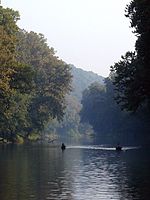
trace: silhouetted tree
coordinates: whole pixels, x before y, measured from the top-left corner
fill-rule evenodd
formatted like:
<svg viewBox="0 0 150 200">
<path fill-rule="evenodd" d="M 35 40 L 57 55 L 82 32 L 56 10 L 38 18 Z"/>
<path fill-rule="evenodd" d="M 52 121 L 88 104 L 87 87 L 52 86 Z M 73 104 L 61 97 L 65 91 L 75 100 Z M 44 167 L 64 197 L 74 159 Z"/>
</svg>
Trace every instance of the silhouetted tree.
<svg viewBox="0 0 150 200">
<path fill-rule="evenodd" d="M 126 8 L 126 17 L 130 18 L 131 23 L 131 27 L 135 29 L 133 32 L 137 35 L 137 40 L 135 46 L 135 52 L 127 52 L 125 56 L 122 56 L 122 60 L 111 67 L 111 71 L 114 72 L 115 76 L 114 83 L 118 92 L 117 99 L 118 103 L 120 103 L 123 109 L 126 109 L 131 111 L 135 111 L 141 106 L 150 106 L 150 49 L 150 0 L 133 0 Z"/>
</svg>

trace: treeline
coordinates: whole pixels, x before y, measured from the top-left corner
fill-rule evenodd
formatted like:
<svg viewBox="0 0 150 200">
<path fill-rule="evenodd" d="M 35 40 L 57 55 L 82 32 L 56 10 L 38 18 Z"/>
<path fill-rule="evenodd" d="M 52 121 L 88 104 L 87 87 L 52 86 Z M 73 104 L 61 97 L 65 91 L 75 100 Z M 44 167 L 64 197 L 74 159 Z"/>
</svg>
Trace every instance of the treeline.
<svg viewBox="0 0 150 200">
<path fill-rule="evenodd" d="M 54 49 L 48 46 L 46 40 L 42 34 L 38 34 L 34 32 L 29 32 L 22 30 L 16 25 L 20 17 L 18 12 L 11 9 L 0 6 L 0 35 L 1 43 L 0 54 L 1 56 L 0 63 L 0 133 L 1 141 L 7 139 L 8 141 L 15 142 L 19 136 L 27 139 L 33 133 L 40 133 L 51 120 L 55 118 L 59 121 L 62 120 L 66 106 L 65 96 L 71 89 L 71 79 L 70 66 L 58 58 L 55 54 Z"/>
<path fill-rule="evenodd" d="M 130 4 L 126 8 L 125 12 L 131 23 L 131 27 L 135 29 L 133 32 L 137 35 L 137 40 L 135 44 L 135 52 L 127 52 L 118 63 L 111 67 L 110 77 L 104 80 L 107 85 L 103 86 L 97 83 L 93 84 L 87 89 L 83 93 L 83 97 L 82 101 L 83 107 L 81 111 L 81 118 L 83 122 L 89 122 L 97 133 L 98 141 L 103 143 L 104 142 L 115 143 L 119 142 L 130 143 L 149 143 L 150 141 L 149 135 L 150 129 L 150 27 L 150 1 L 146 0 L 132 0 Z"/>
<path fill-rule="evenodd" d="M 134 33 L 137 37 L 135 45 L 135 52 L 127 52 L 118 63 L 111 67 L 111 71 L 115 74 L 113 82 L 115 86 L 117 92 L 116 99 L 123 109 L 135 112 L 140 108 L 145 106 L 150 112 L 150 0 L 132 0 L 130 4 L 126 8 L 125 13 L 126 11 L 126 17 L 130 18 L 130 23 Z"/>
<path fill-rule="evenodd" d="M 139 144 L 143 143 L 148 142 L 150 127 L 149 125 L 150 123 L 149 113 L 145 109 L 141 109 L 135 114 L 126 111 L 122 111 L 119 106 L 114 99 L 114 92 L 115 94 L 114 88 L 111 77 L 105 79 L 105 85 L 101 85 L 101 84 L 97 82 L 90 85 L 83 93 L 82 105 L 82 109 L 80 113 L 81 119 L 82 122 L 91 124 L 96 134 L 95 142 L 99 144 L 100 143 L 104 143 L 115 144 L 119 142 L 123 144 Z"/>
<path fill-rule="evenodd" d="M 81 122 L 81 118 L 79 114 L 82 106 L 80 101 L 73 96 L 71 95 L 67 95 L 66 98 L 67 106 L 65 110 L 65 114 L 63 120 L 60 122 L 57 121 L 59 120 L 54 120 L 48 124 L 44 131 L 46 133 L 44 134 L 48 136 L 52 139 L 58 139 L 67 143 L 73 144 L 78 143 L 80 142 L 85 143 L 92 140 L 95 134 L 93 129 L 91 125 L 89 123 Z"/>
<path fill-rule="evenodd" d="M 49 47 L 46 40 L 42 34 L 38 34 L 34 32 L 29 32 L 20 29 L 17 25 L 19 18 L 19 13 L 11 9 L 0 7 L 0 34 L 1 44 L 0 53 L 1 57 L 0 62 L 0 136 L 2 141 L 7 140 L 13 142 L 17 141 L 19 137 L 26 139 L 30 138 L 33 134 L 40 135 L 43 133 L 43 138 L 50 134 L 56 138 L 58 134 L 65 138 L 69 137 L 76 138 L 81 138 L 87 135 L 92 136 L 96 131 L 96 143 L 115 143 L 119 142 L 126 143 L 142 143 L 149 142 L 150 120 L 150 28 L 150 2 L 147 0 L 132 0 L 130 4 L 126 7 L 125 14 L 130 19 L 131 25 L 137 37 L 134 52 L 127 52 L 118 63 L 111 67 L 111 72 L 109 77 L 105 79 L 105 86 L 103 83 L 103 78 L 96 75 L 73 67 L 68 65 L 57 57 L 53 48 Z M 71 90 L 71 86 L 73 90 L 71 94 L 67 95 Z M 82 96 L 80 92 L 85 89 Z M 72 83 L 72 75 L 74 76 Z"/>
</svg>

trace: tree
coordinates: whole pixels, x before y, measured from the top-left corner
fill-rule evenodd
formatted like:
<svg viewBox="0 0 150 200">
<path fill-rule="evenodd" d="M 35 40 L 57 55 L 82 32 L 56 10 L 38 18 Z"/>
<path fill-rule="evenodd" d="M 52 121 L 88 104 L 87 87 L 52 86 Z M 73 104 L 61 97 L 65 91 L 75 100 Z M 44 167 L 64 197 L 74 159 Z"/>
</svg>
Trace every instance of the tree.
<svg viewBox="0 0 150 200">
<path fill-rule="evenodd" d="M 27 124 L 27 118 L 26 118 L 29 99 L 32 89 L 32 79 L 33 73 L 32 69 L 28 66 L 18 62 L 17 57 L 16 45 L 17 43 L 17 34 L 19 30 L 18 26 L 16 24 L 19 17 L 19 13 L 11 9 L 7 8 L 5 9 L 0 5 L 0 41 L 1 39 L 0 46 L 0 55 L 1 53 L 0 68 L 1 71 L 0 78 L 0 132 L 4 139 L 9 137 L 12 141 L 16 135 L 17 131 L 23 129 Z M 28 75 L 28 79 L 26 78 Z"/>
<path fill-rule="evenodd" d="M 35 71 L 34 81 L 35 87 L 35 93 L 33 97 L 28 111 L 29 111 L 30 124 L 29 133 L 34 130 L 43 131 L 45 124 L 51 119 L 56 117 L 59 121 L 63 118 L 65 106 L 65 95 L 70 91 L 71 87 L 70 88 L 71 78 L 70 67 L 64 62 L 57 57 L 53 48 L 49 48 L 47 44 L 46 40 L 42 34 L 38 34 L 33 32 L 27 32 L 21 29 L 18 35 L 19 41 L 17 48 L 19 53 L 18 59 L 31 66 L 32 66 Z"/>
<path fill-rule="evenodd" d="M 141 103 L 142 105 L 143 99 L 143 89 L 139 78 L 137 57 L 135 53 L 129 52 L 127 52 L 125 56 L 122 56 L 122 60 L 121 60 L 113 66 L 112 65 L 111 70 L 114 74 L 115 71 L 113 82 L 115 86 L 116 93 L 114 94 L 115 98 L 116 99 L 118 104 L 120 104 L 122 109 L 125 109 L 129 111 L 136 111 L 138 108 Z"/>
<path fill-rule="evenodd" d="M 103 114 L 107 108 L 107 107 L 103 105 L 106 103 L 106 97 L 105 92 L 106 94 L 106 89 L 104 85 L 101 85 L 97 82 L 93 83 L 87 88 L 87 89 L 83 91 L 83 97 L 81 102 L 83 106 L 81 111 L 80 113 L 81 117 L 81 121 L 84 122 L 88 123 L 92 125 L 95 131 L 99 131 L 99 128 L 103 126 L 105 124 L 103 123 L 105 119 L 103 115 Z"/>
<path fill-rule="evenodd" d="M 11 75 L 14 74 L 14 71 L 17 64 L 16 61 L 16 53 L 15 49 L 16 41 L 16 33 L 18 30 L 16 23 L 19 18 L 19 13 L 14 11 L 11 9 L 4 9 L 1 5 L 0 8 L 0 40 L 1 38 L 0 47 L 0 53 L 1 57 L 0 64 L 0 72 L 1 70 L 0 79 L 0 94 L 3 96 L 5 92 L 10 92 L 11 89 L 10 88 L 9 82 L 11 78 Z"/>
<path fill-rule="evenodd" d="M 92 126 L 96 133 L 96 137 L 97 143 L 115 143 L 119 142 L 129 144 L 147 142 L 149 137 L 146 133 L 149 133 L 149 127 L 150 119 L 148 113 L 147 115 L 144 109 L 138 110 L 136 114 L 132 115 L 126 111 L 121 111 L 119 106 L 114 99 L 115 88 L 112 82 L 114 78 L 112 73 L 109 77 L 105 79 L 105 87 L 98 86 L 98 83 L 90 86 L 89 88 L 85 90 L 83 94 L 82 105 L 82 109 L 80 113 L 82 122 L 87 122 Z"/>
<path fill-rule="evenodd" d="M 150 1 L 146 0 L 133 0 L 126 8 L 126 17 L 130 18 L 131 23 L 131 27 L 134 28 L 134 32 L 137 36 L 137 40 L 135 46 L 135 52 L 127 52 L 125 56 L 122 57 L 122 60 L 111 67 L 111 71 L 115 74 L 114 84 L 118 93 L 117 97 L 118 103 L 121 103 L 122 108 L 132 111 L 136 111 L 140 106 L 150 106 L 150 78 L 149 80 L 150 74 L 150 27 Z"/>
</svg>

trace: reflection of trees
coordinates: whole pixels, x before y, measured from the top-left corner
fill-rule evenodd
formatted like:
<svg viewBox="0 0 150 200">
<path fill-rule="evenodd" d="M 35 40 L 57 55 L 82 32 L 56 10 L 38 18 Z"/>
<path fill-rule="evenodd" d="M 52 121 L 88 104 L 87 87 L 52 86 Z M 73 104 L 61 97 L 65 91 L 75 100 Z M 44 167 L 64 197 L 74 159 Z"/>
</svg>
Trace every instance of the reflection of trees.
<svg viewBox="0 0 150 200">
<path fill-rule="evenodd" d="M 132 198 L 130 199 L 136 199 L 145 200 L 149 199 L 150 193 L 149 187 L 150 183 L 150 175 L 149 170 L 150 166 L 149 153 L 149 149 L 137 149 L 139 150 L 135 150 L 127 152 L 126 153 L 124 156 L 124 160 L 126 163 L 126 170 L 127 182 L 130 194 L 132 195 Z M 133 192 L 134 190 L 134 194 Z"/>
<path fill-rule="evenodd" d="M 22 199 L 22 200 L 26 199 L 26 195 L 24 191 L 27 189 L 28 183 L 29 176 L 28 175 L 28 163 L 27 154 L 23 154 L 24 156 L 22 157 L 22 149 L 19 149 L 15 146 L 12 145 L 8 146 L 3 146 L 3 150 L 1 153 L 1 157 L 0 176 L 0 199 L 6 200 L 13 199 Z"/>
<path fill-rule="evenodd" d="M 2 154 L 0 159 L 1 163 L 0 170 L 0 199 L 5 200 L 26 200 L 31 198 L 34 199 L 39 200 L 48 198 L 57 199 L 57 197 L 65 194 L 67 196 L 69 195 L 68 199 L 71 200 L 70 193 L 66 191 L 69 186 L 67 180 L 64 179 L 66 171 L 64 169 L 64 156 L 60 149 L 55 148 L 41 147 L 37 146 L 29 147 L 21 147 L 13 146 L 11 149 L 11 146 L 5 146 L 1 154 Z"/>
<path fill-rule="evenodd" d="M 93 200 L 101 198 L 106 199 L 125 199 L 129 200 L 140 199 L 140 200 L 145 199 L 150 196 L 150 192 L 148 187 L 150 184 L 150 180 L 148 154 L 141 150 L 133 150 L 121 152 L 91 149 L 67 149 L 61 153 L 61 149 L 38 146 L 35 145 L 31 147 L 17 146 L 4 146 L 4 150 L 0 147 L 1 154 L 0 161 L 0 199 L 5 200 L 21 200 L 34 199 L 38 200 L 45 199 L 64 199 L 68 200 L 83 199 L 91 199 Z"/>
</svg>

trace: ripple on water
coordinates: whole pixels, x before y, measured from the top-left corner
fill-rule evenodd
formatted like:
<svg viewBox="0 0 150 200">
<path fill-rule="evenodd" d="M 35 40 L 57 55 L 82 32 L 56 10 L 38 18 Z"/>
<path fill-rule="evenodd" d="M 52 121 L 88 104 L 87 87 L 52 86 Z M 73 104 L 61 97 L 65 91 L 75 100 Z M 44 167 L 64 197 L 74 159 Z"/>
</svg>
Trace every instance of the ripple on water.
<svg viewBox="0 0 150 200">
<path fill-rule="evenodd" d="M 100 200 L 98 199 L 107 200 L 141 200 L 146 199 L 145 196 L 150 196 L 149 188 L 150 182 L 150 177 L 149 173 L 150 165 L 150 161 L 139 149 L 126 147 L 125 152 L 116 152 L 114 148 L 108 148 L 101 146 L 78 146 L 74 147 L 68 147 L 63 153 L 59 150 L 50 148 L 19 149 L 19 152 L 13 152 L 5 151 L 1 152 L 0 163 L 1 163 L 0 172 L 0 199 L 5 200 L 62 200 Z"/>
</svg>

